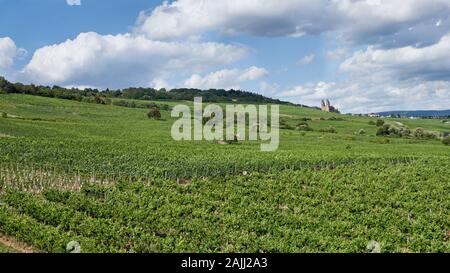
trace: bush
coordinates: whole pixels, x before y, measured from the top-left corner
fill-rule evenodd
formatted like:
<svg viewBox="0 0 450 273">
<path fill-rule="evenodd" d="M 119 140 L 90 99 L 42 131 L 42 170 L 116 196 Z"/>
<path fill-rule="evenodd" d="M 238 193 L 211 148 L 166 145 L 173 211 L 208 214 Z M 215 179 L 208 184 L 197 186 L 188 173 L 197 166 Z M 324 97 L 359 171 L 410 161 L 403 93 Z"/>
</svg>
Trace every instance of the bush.
<svg viewBox="0 0 450 273">
<path fill-rule="evenodd" d="M 103 96 L 96 95 L 94 98 L 95 103 L 99 104 L 108 105 L 106 104 L 111 104 L 111 103 L 110 99 L 107 98 Z"/>
<path fill-rule="evenodd" d="M 405 127 L 399 127 L 401 128 L 396 128 L 396 134 L 401 137 L 407 137 L 411 135 L 411 130 L 409 128 Z"/>
<path fill-rule="evenodd" d="M 416 128 L 413 135 L 417 138 L 420 139 L 436 139 L 437 137 L 437 135 L 436 135 L 431 132 L 427 132 L 425 129 L 421 128 Z"/>
<path fill-rule="evenodd" d="M 338 118 L 334 116 L 331 117 L 327 119 L 331 121 L 344 121 L 344 119 L 339 117 Z"/>
<path fill-rule="evenodd" d="M 381 119 L 378 119 L 376 123 L 376 126 L 379 127 L 383 126 L 385 123 L 385 121 Z"/>
<path fill-rule="evenodd" d="M 419 138 L 424 138 L 425 134 L 425 130 L 422 128 L 416 128 L 416 130 L 414 132 L 414 137 Z"/>
<path fill-rule="evenodd" d="M 308 126 L 310 125 L 306 122 L 300 122 L 296 125 L 297 127 L 300 126 L 304 125 Z"/>
<path fill-rule="evenodd" d="M 446 136 L 448 137 L 445 137 L 442 141 L 443 144 L 449 146 L 450 146 L 450 136 Z"/>
<path fill-rule="evenodd" d="M 313 131 L 313 128 L 309 127 L 310 126 L 306 123 L 307 124 L 301 124 L 297 125 L 295 129 L 299 131 Z"/>
<path fill-rule="evenodd" d="M 298 120 L 303 121 L 310 121 L 313 119 L 306 117 L 302 117 L 304 118 L 301 118 Z"/>
<path fill-rule="evenodd" d="M 337 133 L 336 129 L 332 126 L 328 126 L 330 127 L 324 128 L 319 130 L 319 132 L 328 133 Z"/>
<path fill-rule="evenodd" d="M 161 114 L 159 110 L 155 108 L 151 108 L 147 115 L 147 116 L 152 119 L 159 119 L 161 118 Z"/>
<path fill-rule="evenodd" d="M 376 123 L 372 120 L 371 120 L 367 123 L 370 125 L 376 125 Z"/>
<path fill-rule="evenodd" d="M 290 130 L 294 130 L 294 127 L 290 125 L 286 124 L 281 124 L 279 128 L 281 129 Z"/>
<path fill-rule="evenodd" d="M 3 118 L 7 118 L 8 116 L 6 112 L 1 112 L 1 117 Z"/>
<path fill-rule="evenodd" d="M 359 135 L 365 135 L 366 133 L 366 131 L 364 129 L 360 129 L 358 132 Z"/>
<path fill-rule="evenodd" d="M 403 137 L 410 136 L 411 134 L 411 132 L 409 128 L 405 126 L 400 124 L 401 125 L 396 126 L 388 124 L 384 124 L 382 127 L 378 128 L 376 135 L 379 136 L 392 136 Z"/>
<path fill-rule="evenodd" d="M 282 129 L 289 130 L 293 130 L 296 129 L 292 126 L 286 123 L 286 120 L 282 119 L 280 120 L 280 124 L 279 128 Z"/>
</svg>

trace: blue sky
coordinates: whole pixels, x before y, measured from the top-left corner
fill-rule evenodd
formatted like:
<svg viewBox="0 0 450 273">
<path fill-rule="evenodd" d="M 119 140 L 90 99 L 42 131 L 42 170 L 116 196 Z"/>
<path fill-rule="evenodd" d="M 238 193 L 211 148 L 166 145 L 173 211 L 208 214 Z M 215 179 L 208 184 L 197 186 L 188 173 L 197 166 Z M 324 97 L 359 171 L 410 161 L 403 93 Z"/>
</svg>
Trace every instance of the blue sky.
<svg viewBox="0 0 450 273">
<path fill-rule="evenodd" d="M 363 112 L 406 109 L 450 109 L 450 0 L 339 0 L 229 0 L 225 1 L 203 0 L 180 0 L 167 2 L 144 0 L 0 0 L 0 74 L 12 81 L 49 85 L 106 88 L 122 88 L 130 86 L 140 86 L 160 88 L 188 87 L 197 88 L 238 88 L 293 102 L 317 106 L 321 99 L 329 98 L 336 106 L 345 112 Z"/>
</svg>

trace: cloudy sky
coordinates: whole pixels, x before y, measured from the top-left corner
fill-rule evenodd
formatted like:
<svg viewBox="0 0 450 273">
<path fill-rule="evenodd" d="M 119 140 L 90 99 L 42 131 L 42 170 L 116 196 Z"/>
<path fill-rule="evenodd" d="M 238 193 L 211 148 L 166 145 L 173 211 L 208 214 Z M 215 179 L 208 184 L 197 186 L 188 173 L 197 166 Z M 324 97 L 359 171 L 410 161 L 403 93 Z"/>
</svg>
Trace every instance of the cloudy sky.
<svg viewBox="0 0 450 273">
<path fill-rule="evenodd" d="M 162 88 L 186 87 L 199 88 L 238 88 L 293 102 L 317 106 L 321 99 L 328 98 L 344 112 L 372 112 L 384 110 L 450 109 L 450 0 L 180 0 L 175 1 L 135 0 L 0 0 L 0 74 L 12 81 L 49 85 L 106 88 L 120 88 L 135 86 Z"/>
</svg>

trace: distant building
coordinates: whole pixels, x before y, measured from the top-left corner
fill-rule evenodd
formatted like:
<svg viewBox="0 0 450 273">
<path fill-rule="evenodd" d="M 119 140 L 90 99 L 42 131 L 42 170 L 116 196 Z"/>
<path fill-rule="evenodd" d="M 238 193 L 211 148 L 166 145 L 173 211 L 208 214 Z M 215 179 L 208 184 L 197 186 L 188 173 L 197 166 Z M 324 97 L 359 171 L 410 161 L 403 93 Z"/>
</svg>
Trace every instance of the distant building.
<svg viewBox="0 0 450 273">
<path fill-rule="evenodd" d="M 339 111 L 335 107 L 331 105 L 330 101 L 327 99 L 326 101 L 322 100 L 321 103 L 321 110 L 327 112 L 334 112 L 338 113 Z"/>
<path fill-rule="evenodd" d="M 380 115 L 375 113 L 371 113 L 367 115 L 370 117 L 380 117 Z"/>
</svg>

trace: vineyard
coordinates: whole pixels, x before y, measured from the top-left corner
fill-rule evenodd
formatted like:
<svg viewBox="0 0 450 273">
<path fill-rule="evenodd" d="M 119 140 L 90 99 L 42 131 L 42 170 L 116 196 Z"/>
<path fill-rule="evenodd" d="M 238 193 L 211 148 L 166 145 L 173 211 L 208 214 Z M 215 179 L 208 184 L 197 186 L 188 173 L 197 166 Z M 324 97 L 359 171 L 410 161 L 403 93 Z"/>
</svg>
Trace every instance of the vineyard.
<svg viewBox="0 0 450 273">
<path fill-rule="evenodd" d="M 84 252 L 366 252 L 369 241 L 379 242 L 382 252 L 450 252 L 450 148 L 439 139 L 423 139 L 415 137 L 377 136 L 376 119 L 327 113 L 313 109 L 289 105 L 281 105 L 280 149 L 273 153 L 260 153 L 260 143 L 244 141 L 228 145 L 205 141 L 173 141 L 169 133 L 174 120 L 167 109 L 161 111 L 162 117 L 158 120 L 147 118 L 148 109 L 88 103 L 18 94 L 0 94 L 0 190 L 0 233 L 14 238 L 43 252 L 71 252 L 70 243 L 76 242 Z M 428 132 L 449 132 L 450 125 L 439 120 L 392 119 L 388 121 L 414 130 L 419 127 Z M 187 104 L 191 102 L 163 101 L 164 105 Z"/>
</svg>

